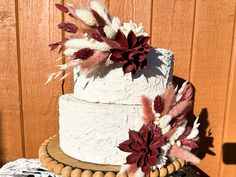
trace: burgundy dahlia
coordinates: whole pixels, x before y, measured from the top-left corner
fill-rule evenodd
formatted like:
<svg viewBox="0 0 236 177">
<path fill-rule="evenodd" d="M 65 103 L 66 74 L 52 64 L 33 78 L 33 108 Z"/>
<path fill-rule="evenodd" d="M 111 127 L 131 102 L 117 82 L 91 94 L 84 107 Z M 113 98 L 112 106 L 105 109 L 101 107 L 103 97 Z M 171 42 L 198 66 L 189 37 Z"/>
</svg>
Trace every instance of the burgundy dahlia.
<svg viewBox="0 0 236 177">
<path fill-rule="evenodd" d="M 111 51 L 112 54 L 111 58 L 113 61 L 123 65 L 123 69 L 124 73 L 127 73 L 132 72 L 133 75 L 138 71 L 143 68 L 147 65 L 147 53 L 153 48 L 147 44 L 149 37 L 139 36 L 141 37 L 136 37 L 136 36 L 132 30 L 131 30 L 126 38 L 124 34 L 119 30 L 117 33 L 115 41 L 121 46 L 117 48 L 112 48 Z"/>
<path fill-rule="evenodd" d="M 126 160 L 127 160 L 126 164 L 134 164 L 138 167 L 141 167 L 142 171 L 147 175 L 150 171 L 150 166 L 154 166 L 156 165 L 158 161 L 158 157 L 160 153 L 160 147 L 165 143 L 165 139 L 161 134 L 161 130 L 153 125 L 143 125 L 139 132 L 132 130 L 129 131 L 129 140 L 127 140 L 121 143 L 118 147 L 121 150 L 125 152 L 129 152 L 131 154 L 127 156 Z"/>
</svg>

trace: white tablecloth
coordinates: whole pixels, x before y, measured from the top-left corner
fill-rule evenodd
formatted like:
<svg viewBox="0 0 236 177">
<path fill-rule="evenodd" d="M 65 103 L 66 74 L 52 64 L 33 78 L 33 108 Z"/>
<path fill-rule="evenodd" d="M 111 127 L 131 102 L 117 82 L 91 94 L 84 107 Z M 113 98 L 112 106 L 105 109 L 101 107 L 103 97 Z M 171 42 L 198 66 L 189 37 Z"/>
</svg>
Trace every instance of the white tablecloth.
<svg viewBox="0 0 236 177">
<path fill-rule="evenodd" d="M 0 170 L 0 177 L 62 177 L 54 174 L 54 173 L 46 171 L 48 170 L 44 168 L 43 168 L 40 163 L 38 159 L 18 159 L 18 160 L 5 164 Z"/>
</svg>

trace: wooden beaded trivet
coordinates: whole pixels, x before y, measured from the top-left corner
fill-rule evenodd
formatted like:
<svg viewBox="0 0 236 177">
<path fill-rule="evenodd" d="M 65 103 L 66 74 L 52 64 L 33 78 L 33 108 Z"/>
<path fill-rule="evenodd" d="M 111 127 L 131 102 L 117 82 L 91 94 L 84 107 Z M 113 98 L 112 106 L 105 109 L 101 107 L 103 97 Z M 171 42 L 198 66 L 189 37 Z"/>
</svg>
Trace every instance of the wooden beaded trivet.
<svg viewBox="0 0 236 177">
<path fill-rule="evenodd" d="M 78 160 L 67 155 L 62 151 L 59 145 L 59 136 L 55 136 L 50 138 L 44 141 L 44 142 L 40 147 L 38 153 L 40 161 L 44 167 L 58 175 L 62 175 L 62 177 L 128 177 L 127 174 L 118 174 L 120 167 L 119 165 L 105 165 L 85 162 Z M 178 170 L 182 167 L 183 167 L 185 163 L 183 160 L 179 159 L 171 163 L 166 167 L 152 171 L 151 171 L 149 175 L 146 176 L 150 177 L 164 177 Z"/>
</svg>

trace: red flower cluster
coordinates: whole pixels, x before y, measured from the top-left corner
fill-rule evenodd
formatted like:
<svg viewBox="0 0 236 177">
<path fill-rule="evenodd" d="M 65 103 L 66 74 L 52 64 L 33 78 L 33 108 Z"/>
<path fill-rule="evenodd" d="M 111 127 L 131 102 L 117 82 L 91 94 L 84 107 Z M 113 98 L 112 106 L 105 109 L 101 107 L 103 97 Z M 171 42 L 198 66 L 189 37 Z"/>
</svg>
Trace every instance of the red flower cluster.
<svg viewBox="0 0 236 177">
<path fill-rule="evenodd" d="M 143 125 L 139 132 L 132 130 L 129 131 L 129 140 L 127 140 L 121 143 L 118 147 L 121 150 L 125 152 L 130 152 L 131 154 L 126 158 L 127 162 L 125 163 L 130 164 L 134 164 L 138 167 L 141 167 L 143 172 L 147 175 L 150 171 L 150 166 L 154 166 L 157 164 L 158 160 L 158 156 L 160 153 L 160 147 L 165 143 L 165 139 L 161 134 L 161 130 L 155 126 L 150 124 L 151 125 Z"/>
<path fill-rule="evenodd" d="M 138 71 L 143 68 L 147 65 L 147 53 L 153 48 L 147 44 L 149 37 L 139 36 L 141 37 L 136 37 L 136 36 L 132 30 L 129 33 L 127 37 L 119 30 L 117 33 L 115 41 L 120 44 L 120 47 L 114 48 L 110 50 L 112 54 L 111 58 L 113 61 L 123 65 L 123 69 L 124 73 L 127 73 L 132 72 L 133 75 Z"/>
</svg>

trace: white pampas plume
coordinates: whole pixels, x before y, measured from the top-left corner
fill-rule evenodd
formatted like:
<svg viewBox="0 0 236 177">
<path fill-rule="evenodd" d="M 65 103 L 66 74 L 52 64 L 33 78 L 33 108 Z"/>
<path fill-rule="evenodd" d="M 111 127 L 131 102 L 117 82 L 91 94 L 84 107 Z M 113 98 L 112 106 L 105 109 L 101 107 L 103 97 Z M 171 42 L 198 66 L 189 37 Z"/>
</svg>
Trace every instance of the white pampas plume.
<svg viewBox="0 0 236 177">
<path fill-rule="evenodd" d="M 71 72 L 66 73 L 62 78 L 61 76 L 60 80 L 61 80 L 65 79 L 67 76 L 71 74 Z"/>
<path fill-rule="evenodd" d="M 79 9 L 75 11 L 76 16 L 83 22 L 87 25 L 90 26 L 98 26 L 98 23 L 92 13 L 93 12 L 88 11 L 90 10 L 83 9 Z"/>
<path fill-rule="evenodd" d="M 110 19 L 108 15 L 107 9 L 104 8 L 101 3 L 97 2 L 99 1 L 92 0 L 91 2 L 90 0 L 90 8 L 98 13 L 100 16 L 101 17 L 104 19 L 107 25 L 111 25 L 111 23 Z"/>
<path fill-rule="evenodd" d="M 198 123 L 198 121 L 199 117 L 198 116 L 194 122 L 193 128 L 192 129 L 190 133 L 186 138 L 187 139 L 193 139 L 197 137 L 199 133 L 198 126 L 199 128 L 200 123 Z"/>
<path fill-rule="evenodd" d="M 107 26 L 107 24 L 103 29 L 106 35 L 109 39 L 114 39 L 116 37 L 116 33 L 117 33 L 111 26 Z"/>
<path fill-rule="evenodd" d="M 177 128 L 175 132 L 170 138 L 170 142 L 172 142 L 172 143 L 180 137 L 185 131 L 187 123 L 187 121 L 185 121 L 182 125 Z"/>
<path fill-rule="evenodd" d="M 160 169 L 161 168 L 165 165 L 168 159 L 167 154 L 171 147 L 171 144 L 168 143 L 164 145 L 161 147 L 161 152 L 158 158 L 158 161 L 156 166 Z"/>
<path fill-rule="evenodd" d="M 140 166 L 134 174 L 134 177 L 144 177 L 145 175 L 145 174 L 142 170 Z"/>
<path fill-rule="evenodd" d="M 93 41 L 82 38 L 73 38 L 75 39 L 71 39 L 65 42 L 67 43 L 64 44 L 66 48 L 72 48 L 76 49 L 89 48 L 93 50 L 105 51 L 109 51 L 110 50 L 110 46 L 105 43 L 106 42 L 101 42 L 94 40 Z"/>
<path fill-rule="evenodd" d="M 183 95 L 184 88 L 185 88 L 188 82 L 187 79 L 182 85 L 180 89 L 178 91 L 176 98 L 176 102 L 179 102 L 181 99 Z"/>
<path fill-rule="evenodd" d="M 63 53 L 65 56 L 71 57 L 75 54 L 74 53 L 78 51 L 78 49 L 72 48 L 69 48 L 65 49 Z"/>
<path fill-rule="evenodd" d="M 162 135 L 163 135 L 170 131 L 171 129 L 171 125 L 167 125 L 166 127 L 161 129 Z"/>
<path fill-rule="evenodd" d="M 160 128 L 164 128 L 168 126 L 169 122 L 172 120 L 172 116 L 170 115 L 166 115 L 162 116 L 159 120 L 159 126 Z"/>
</svg>

